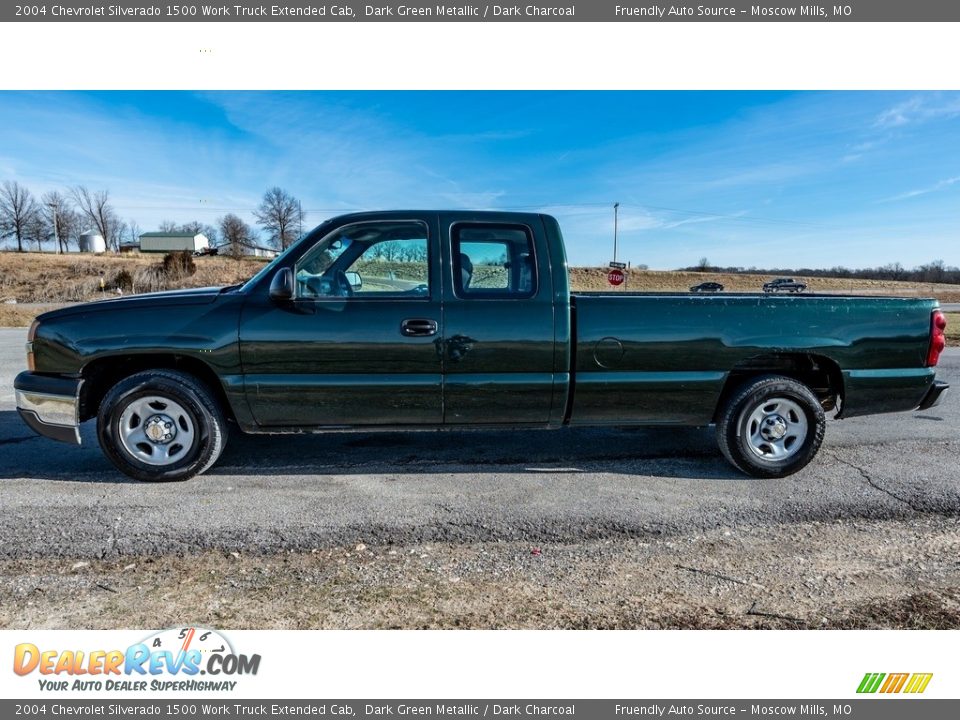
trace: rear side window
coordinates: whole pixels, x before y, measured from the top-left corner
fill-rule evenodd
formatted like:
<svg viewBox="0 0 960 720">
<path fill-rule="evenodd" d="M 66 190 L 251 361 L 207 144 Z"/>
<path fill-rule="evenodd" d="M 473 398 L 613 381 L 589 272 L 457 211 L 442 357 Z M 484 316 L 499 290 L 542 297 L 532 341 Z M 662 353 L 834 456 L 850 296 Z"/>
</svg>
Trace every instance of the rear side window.
<svg viewBox="0 0 960 720">
<path fill-rule="evenodd" d="M 535 295 L 537 287 L 537 277 L 532 234 L 527 226 L 503 224 L 458 224 L 453 227 L 451 237 L 455 294 L 462 298 L 528 298 Z"/>
</svg>

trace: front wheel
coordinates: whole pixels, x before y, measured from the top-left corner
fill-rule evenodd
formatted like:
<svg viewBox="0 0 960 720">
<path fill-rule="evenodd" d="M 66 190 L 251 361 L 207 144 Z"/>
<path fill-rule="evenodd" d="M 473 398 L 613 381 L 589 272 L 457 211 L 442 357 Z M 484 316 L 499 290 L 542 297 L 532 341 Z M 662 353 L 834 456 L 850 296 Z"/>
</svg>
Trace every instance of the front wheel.
<svg viewBox="0 0 960 720">
<path fill-rule="evenodd" d="M 729 462 L 743 472 L 755 477 L 768 478 L 787 476 L 800 470 L 814 458 L 822 444 L 826 423 L 824 411 L 818 399 L 806 385 L 787 377 L 770 375 L 755 379 L 740 387 L 722 408 L 717 426 L 717 439 L 720 449 Z"/>
<path fill-rule="evenodd" d="M 226 442 L 226 423 L 221 409 L 215 397 L 205 385 L 189 374 L 171 370 L 151 370 L 137 373 L 121 381 L 108 392 L 100 406 L 97 426 L 100 445 L 107 458 L 126 475 L 143 481 L 182 481 L 206 471 L 219 457 Z"/>
</svg>

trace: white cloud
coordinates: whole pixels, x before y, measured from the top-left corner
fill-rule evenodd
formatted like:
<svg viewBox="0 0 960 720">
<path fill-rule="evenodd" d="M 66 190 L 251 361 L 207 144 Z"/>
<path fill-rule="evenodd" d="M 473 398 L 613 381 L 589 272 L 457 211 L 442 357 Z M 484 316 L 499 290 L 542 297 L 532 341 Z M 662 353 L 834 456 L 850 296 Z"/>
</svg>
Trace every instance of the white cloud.
<svg viewBox="0 0 960 720">
<path fill-rule="evenodd" d="M 440 193 L 440 197 L 447 201 L 451 207 L 469 209 L 496 209 L 496 201 L 505 196 L 505 192 L 501 190 L 499 191 L 477 191 L 473 192 L 465 191 L 457 191 Z"/>
<path fill-rule="evenodd" d="M 708 215 L 696 216 L 665 223 L 662 227 L 665 229 L 673 229 L 684 225 L 714 222 L 743 217 L 747 215 L 747 211 L 739 211 L 724 216 L 716 215 Z"/>
<path fill-rule="evenodd" d="M 875 120 L 875 127 L 888 129 L 895 128 L 939 118 L 950 118 L 960 116 L 960 97 L 954 94 L 944 95 L 937 94 L 932 96 L 915 96 L 905 101 L 899 103 L 881 112 Z"/>
<path fill-rule="evenodd" d="M 960 182 L 960 176 L 956 176 L 940 181 L 930 186 L 905 192 L 879 201 L 880 202 L 892 202 L 916 197 L 939 191 L 950 187 Z"/>
</svg>

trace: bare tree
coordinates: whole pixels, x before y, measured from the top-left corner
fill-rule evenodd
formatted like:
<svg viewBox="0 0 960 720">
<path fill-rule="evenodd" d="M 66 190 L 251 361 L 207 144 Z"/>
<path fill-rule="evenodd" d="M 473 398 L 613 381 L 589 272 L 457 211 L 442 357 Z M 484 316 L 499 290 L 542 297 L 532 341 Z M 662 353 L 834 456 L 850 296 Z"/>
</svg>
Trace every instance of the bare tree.
<svg viewBox="0 0 960 720">
<path fill-rule="evenodd" d="M 266 191 L 260 205 L 254 212 L 258 224 L 262 226 L 269 234 L 269 240 L 281 249 L 286 249 L 296 238 L 303 220 L 303 216 L 299 201 L 280 187 L 273 187 Z"/>
<path fill-rule="evenodd" d="M 64 235 L 61 235 L 61 241 L 67 251 L 71 245 L 79 248 L 80 244 L 80 236 L 83 232 L 84 226 L 84 220 L 80 213 L 73 209 L 66 214 L 66 218 L 63 222 Z"/>
<path fill-rule="evenodd" d="M 84 220 L 92 225 L 92 229 L 102 236 L 106 242 L 110 244 L 112 249 L 118 249 L 118 236 L 114 226 L 121 224 L 109 201 L 109 192 L 105 190 L 92 192 L 83 186 L 77 186 L 72 191 L 72 195 Z"/>
<path fill-rule="evenodd" d="M 136 220 L 131 219 L 127 224 L 127 242 L 131 245 L 137 245 L 141 234 L 141 229 Z"/>
<path fill-rule="evenodd" d="M 126 222 L 117 217 L 110 227 L 110 235 L 106 240 L 109 246 L 114 250 L 118 250 L 128 233 L 129 227 Z"/>
<path fill-rule="evenodd" d="M 42 244 L 48 240 L 53 238 L 51 226 L 44 217 L 38 206 L 38 210 L 31 218 L 26 227 L 25 238 L 36 243 L 37 252 L 43 252 Z"/>
<path fill-rule="evenodd" d="M 80 220 L 68 198 L 57 191 L 49 191 L 42 196 L 40 211 L 47 226 L 47 237 L 53 237 L 59 244 L 59 252 L 68 252 L 71 240 L 76 240 L 80 230 Z"/>
<path fill-rule="evenodd" d="M 703 272 L 709 270 L 711 266 L 709 261 L 707 257 L 701 257 L 696 266 L 699 271 Z"/>
<path fill-rule="evenodd" d="M 244 254 L 244 249 L 253 243 L 253 234 L 250 226 L 235 214 L 229 213 L 219 220 L 219 228 L 223 243 L 227 245 L 229 254 L 238 259 Z"/>
<path fill-rule="evenodd" d="M 30 191 L 15 181 L 6 181 L 0 189 L 0 237 L 16 237 L 19 253 L 24 251 L 23 241 L 27 236 L 31 223 L 35 221 L 39 209 L 36 201 Z"/>
<path fill-rule="evenodd" d="M 59 252 L 69 252 L 71 243 L 80 247 L 80 234 L 83 229 L 83 220 L 74 208 L 69 198 L 56 190 L 52 190 L 42 196 L 40 211 L 47 225 L 47 237 L 53 237 L 60 245 Z"/>
<path fill-rule="evenodd" d="M 200 221 L 194 220 L 183 224 L 179 228 L 181 232 L 188 232 L 195 235 L 200 234 L 204 235 L 208 240 L 211 246 L 217 245 L 218 236 L 218 229 L 208 224 L 201 223 Z"/>
<path fill-rule="evenodd" d="M 181 232 L 178 226 L 175 222 L 168 220 L 164 220 L 159 224 L 158 231 L 161 232 L 166 233 L 170 233 Z"/>
<path fill-rule="evenodd" d="M 401 247 L 398 241 L 391 240 L 380 243 L 382 247 L 382 255 L 385 260 L 389 262 L 393 262 L 398 260 L 400 255 Z"/>
<path fill-rule="evenodd" d="M 945 270 L 945 262 L 941 259 L 933 261 L 926 266 L 926 270 L 929 274 L 930 279 L 932 282 L 939 283 L 944 282 Z"/>
</svg>

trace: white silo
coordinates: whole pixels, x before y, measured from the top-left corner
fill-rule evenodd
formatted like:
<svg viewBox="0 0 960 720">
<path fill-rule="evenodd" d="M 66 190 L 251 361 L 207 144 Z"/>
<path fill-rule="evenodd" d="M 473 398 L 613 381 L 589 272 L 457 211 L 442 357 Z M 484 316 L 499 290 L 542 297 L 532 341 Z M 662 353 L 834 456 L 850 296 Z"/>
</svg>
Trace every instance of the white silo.
<svg viewBox="0 0 960 720">
<path fill-rule="evenodd" d="M 99 234 L 95 232 L 88 232 L 81 235 L 79 241 L 80 252 L 98 253 L 102 253 L 106 251 L 106 244 L 104 238 Z"/>
</svg>

